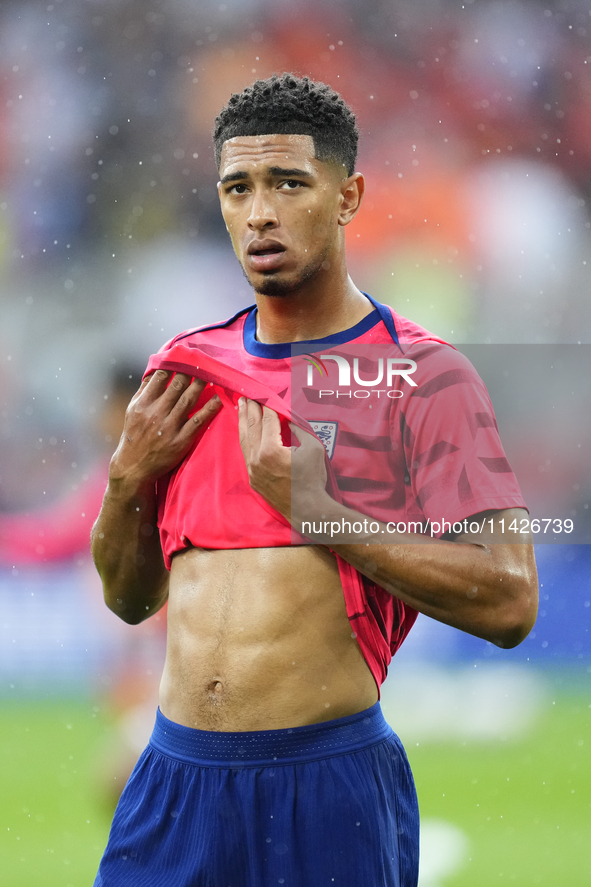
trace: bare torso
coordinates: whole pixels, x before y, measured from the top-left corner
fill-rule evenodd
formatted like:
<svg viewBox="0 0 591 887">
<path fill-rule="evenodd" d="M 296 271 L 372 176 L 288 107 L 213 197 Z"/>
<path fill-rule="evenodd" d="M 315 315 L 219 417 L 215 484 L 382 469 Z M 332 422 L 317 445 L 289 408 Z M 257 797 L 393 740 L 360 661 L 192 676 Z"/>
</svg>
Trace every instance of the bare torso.
<svg viewBox="0 0 591 887">
<path fill-rule="evenodd" d="M 346 612 L 336 559 L 328 551 L 314 545 L 289 548 L 218 550 L 190 549 L 175 556 L 170 577 L 167 654 L 160 694 L 160 708 L 166 717 L 185 726 L 217 731 L 246 731 L 288 728 L 342 717 L 369 708 L 377 699 L 377 687 L 353 634 Z"/>
</svg>

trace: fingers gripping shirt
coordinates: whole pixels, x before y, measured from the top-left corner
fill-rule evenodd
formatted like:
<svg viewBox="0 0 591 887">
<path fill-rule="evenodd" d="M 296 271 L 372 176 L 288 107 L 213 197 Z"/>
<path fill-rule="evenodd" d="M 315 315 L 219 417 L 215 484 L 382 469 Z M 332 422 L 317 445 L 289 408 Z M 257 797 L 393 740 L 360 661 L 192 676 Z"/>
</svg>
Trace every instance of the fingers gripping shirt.
<svg viewBox="0 0 591 887">
<path fill-rule="evenodd" d="M 224 407 L 198 436 L 184 460 L 157 485 L 159 529 L 167 568 L 174 553 L 191 546 L 217 549 L 284 546 L 307 543 L 264 498 L 251 489 L 239 442 L 237 402 L 241 395 L 273 408 L 281 418 L 283 444 L 292 445 L 289 422 L 324 437 L 329 494 L 336 500 L 375 519 L 386 522 L 461 520 L 489 508 L 525 507 L 519 489 L 503 452 L 487 391 L 470 363 L 451 346 L 372 299 L 374 311 L 351 329 L 327 339 L 299 344 L 309 352 L 351 352 L 351 348 L 375 346 L 416 362 L 418 380 L 414 387 L 404 381 L 401 399 L 379 398 L 361 416 L 352 397 L 338 397 L 336 390 L 322 396 L 308 387 L 292 393 L 292 350 L 290 345 L 266 345 L 255 340 L 256 308 L 246 309 L 225 323 L 181 334 L 150 359 L 147 372 L 160 368 L 195 375 L 208 382 L 196 410 L 217 392 Z M 358 642 L 378 686 L 384 681 L 389 663 L 415 621 L 417 612 L 373 583 L 337 556 L 347 613 Z"/>
</svg>

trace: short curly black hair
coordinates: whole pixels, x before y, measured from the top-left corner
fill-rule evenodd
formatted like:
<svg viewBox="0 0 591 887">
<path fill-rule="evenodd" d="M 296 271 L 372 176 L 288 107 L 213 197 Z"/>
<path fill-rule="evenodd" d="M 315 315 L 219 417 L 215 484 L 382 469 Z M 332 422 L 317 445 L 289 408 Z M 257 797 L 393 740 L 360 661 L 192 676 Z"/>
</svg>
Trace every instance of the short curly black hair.
<svg viewBox="0 0 591 887">
<path fill-rule="evenodd" d="M 300 78 L 286 72 L 282 76 L 274 75 L 266 80 L 258 80 L 241 92 L 233 94 L 216 119 L 213 134 L 216 162 L 219 170 L 223 143 L 232 137 L 274 134 L 311 135 L 314 141 L 316 159 L 323 161 L 332 161 L 342 164 L 350 176 L 355 170 L 359 132 L 354 114 L 339 94 L 326 84 L 304 77 Z"/>
</svg>

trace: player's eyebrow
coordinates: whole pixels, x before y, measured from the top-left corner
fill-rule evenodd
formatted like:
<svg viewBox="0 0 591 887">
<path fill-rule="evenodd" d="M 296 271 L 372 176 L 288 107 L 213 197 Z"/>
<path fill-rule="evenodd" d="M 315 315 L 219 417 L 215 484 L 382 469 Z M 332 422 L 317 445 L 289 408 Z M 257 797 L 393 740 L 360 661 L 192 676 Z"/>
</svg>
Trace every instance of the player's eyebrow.
<svg viewBox="0 0 591 887">
<path fill-rule="evenodd" d="M 302 178 L 313 178 L 313 175 L 308 171 L 297 168 L 285 168 L 275 166 L 267 168 L 267 173 L 274 177 L 278 177 L 289 178 L 293 177 Z M 250 175 L 245 171 L 239 171 L 229 173 L 219 181 L 222 186 L 228 183 L 247 179 Z"/>
<path fill-rule="evenodd" d="M 220 184 L 223 185 L 231 181 L 237 181 L 242 180 L 248 178 L 248 174 L 243 171 L 235 171 L 237 172 L 230 173 L 225 176 L 220 180 Z"/>
<path fill-rule="evenodd" d="M 274 176 L 287 178 L 291 177 L 306 178 L 311 178 L 313 177 L 311 173 L 302 169 L 294 168 L 268 167 L 269 174 Z"/>
</svg>

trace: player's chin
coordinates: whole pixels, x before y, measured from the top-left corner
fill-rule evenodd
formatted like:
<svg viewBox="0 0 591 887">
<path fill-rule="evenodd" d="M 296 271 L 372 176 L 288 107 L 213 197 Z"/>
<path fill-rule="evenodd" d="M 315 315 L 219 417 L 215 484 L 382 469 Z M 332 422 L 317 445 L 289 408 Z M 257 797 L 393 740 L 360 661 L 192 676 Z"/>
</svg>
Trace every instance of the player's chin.
<svg viewBox="0 0 591 887">
<path fill-rule="evenodd" d="M 295 279 L 291 276 L 276 272 L 255 273 L 250 273 L 245 275 L 253 289 L 259 294 L 267 296 L 275 296 L 280 297 L 289 295 L 298 289 L 300 282 L 299 278 Z"/>
<path fill-rule="evenodd" d="M 282 297 L 289 296 L 298 289 L 299 282 L 290 281 L 269 275 L 264 277 L 256 282 L 255 287 L 256 292 L 262 295 L 274 297 Z"/>
<path fill-rule="evenodd" d="M 267 296 L 284 297 L 296 293 L 321 271 L 321 262 L 312 261 L 305 268 L 289 273 L 282 271 L 267 272 L 248 276 L 249 281 L 257 293 Z"/>
</svg>

